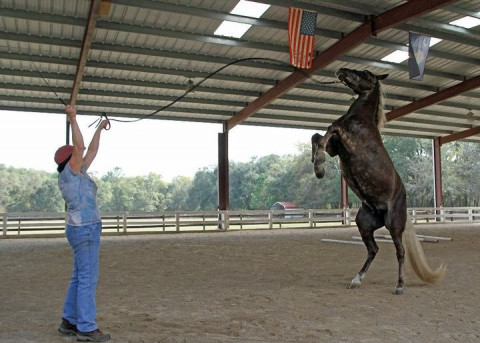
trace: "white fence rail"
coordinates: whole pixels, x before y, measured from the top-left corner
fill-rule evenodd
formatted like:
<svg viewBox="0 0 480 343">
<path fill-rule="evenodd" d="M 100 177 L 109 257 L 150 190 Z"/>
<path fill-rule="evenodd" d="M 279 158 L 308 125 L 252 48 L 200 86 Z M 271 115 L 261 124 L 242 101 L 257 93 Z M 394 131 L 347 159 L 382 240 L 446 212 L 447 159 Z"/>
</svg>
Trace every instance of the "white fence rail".
<svg viewBox="0 0 480 343">
<path fill-rule="evenodd" d="M 332 210 L 320 209 L 309 209 L 311 210 L 279 211 L 266 210 L 244 211 L 198 211 L 170 212 L 111 212 L 102 214 L 103 228 L 104 233 L 118 234 L 184 232 L 254 229 L 303 228 L 346 226 L 355 225 L 355 215 L 359 209 L 336 209 Z M 0 213 L 1 227 L 2 232 L 0 238 L 37 235 L 59 235 L 64 233 L 66 213 L 53 213 L 23 212 L 21 213 Z M 414 223 L 443 223 L 447 222 L 480 223 L 480 207 L 458 207 L 454 208 L 410 208 L 409 212 Z"/>
</svg>

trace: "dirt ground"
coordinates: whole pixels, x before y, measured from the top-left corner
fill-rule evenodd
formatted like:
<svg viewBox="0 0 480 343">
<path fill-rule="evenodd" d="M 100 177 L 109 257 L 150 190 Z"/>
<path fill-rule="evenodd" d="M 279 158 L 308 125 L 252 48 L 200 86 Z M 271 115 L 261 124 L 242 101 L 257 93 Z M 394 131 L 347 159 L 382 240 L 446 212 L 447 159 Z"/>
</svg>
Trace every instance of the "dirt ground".
<svg viewBox="0 0 480 343">
<path fill-rule="evenodd" d="M 111 342 L 179 342 L 183 343 L 274 342 L 366 342 L 480 342 L 480 304 L 478 295 L 480 279 L 480 225 L 437 225 L 416 225 L 417 234 L 450 237 L 454 240 L 422 244 L 431 266 L 436 268 L 442 261 L 448 266 L 448 276 L 439 286 L 423 285 L 407 268 L 405 294 L 399 297 L 393 294 L 398 272 L 393 244 L 379 242 L 380 250 L 359 290 L 346 288 L 364 262 L 366 251 L 365 246 L 322 242 L 322 238 L 348 239 L 358 234 L 355 228 L 320 229 L 292 229 L 288 230 L 122 236 L 102 236 L 100 281 L 97 293 L 98 321 L 101 329 L 113 335 Z M 72 263 L 71 251 L 65 238 L 0 239 L 0 343 L 41 342 L 76 342 L 75 337 L 65 337 L 57 332 L 63 301 Z"/>
</svg>

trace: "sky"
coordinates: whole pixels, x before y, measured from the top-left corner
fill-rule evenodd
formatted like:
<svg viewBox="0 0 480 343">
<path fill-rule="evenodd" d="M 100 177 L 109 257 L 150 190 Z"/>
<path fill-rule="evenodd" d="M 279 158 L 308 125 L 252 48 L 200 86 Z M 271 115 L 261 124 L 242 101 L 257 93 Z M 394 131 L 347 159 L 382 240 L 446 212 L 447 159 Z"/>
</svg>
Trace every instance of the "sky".
<svg viewBox="0 0 480 343">
<path fill-rule="evenodd" d="M 90 174 L 100 177 L 117 167 L 121 168 L 124 176 L 144 176 L 150 173 L 160 174 L 169 183 L 176 176 L 193 176 L 200 168 L 216 166 L 218 162 L 218 133 L 222 132 L 222 124 L 198 123 L 148 119 L 132 123 L 111 122 L 111 129 L 102 133 L 99 152 L 89 170 Z M 59 114 L 0 111 L 0 163 L 8 167 L 25 168 L 53 172 L 57 171 L 53 158 L 56 149 L 66 143 L 65 115 Z M 229 161 L 234 162 L 249 162 L 252 158 L 275 154 L 280 155 L 297 153 L 299 143 L 309 143 L 314 130 L 293 129 L 238 125 L 229 132 Z M 87 147 L 95 130 L 94 126 L 87 127 L 99 117 L 83 116 L 79 111 L 77 119 Z"/>
</svg>

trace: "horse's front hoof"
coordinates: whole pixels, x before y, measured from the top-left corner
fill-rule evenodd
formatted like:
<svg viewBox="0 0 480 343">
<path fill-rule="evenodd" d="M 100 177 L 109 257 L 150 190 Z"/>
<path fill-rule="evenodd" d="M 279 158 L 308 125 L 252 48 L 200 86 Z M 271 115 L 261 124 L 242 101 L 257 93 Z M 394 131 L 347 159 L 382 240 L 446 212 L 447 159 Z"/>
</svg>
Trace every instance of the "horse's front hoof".
<svg viewBox="0 0 480 343">
<path fill-rule="evenodd" d="M 359 288 L 361 285 L 361 281 L 362 277 L 361 276 L 357 274 L 356 276 L 351 282 L 348 288 L 350 289 Z"/>
<path fill-rule="evenodd" d="M 403 295 L 404 292 L 403 287 L 396 287 L 394 293 L 396 295 Z"/>
<path fill-rule="evenodd" d="M 356 283 L 352 281 L 350 285 L 349 284 L 348 289 L 354 289 L 359 288 L 361 287 L 361 283 Z"/>
</svg>

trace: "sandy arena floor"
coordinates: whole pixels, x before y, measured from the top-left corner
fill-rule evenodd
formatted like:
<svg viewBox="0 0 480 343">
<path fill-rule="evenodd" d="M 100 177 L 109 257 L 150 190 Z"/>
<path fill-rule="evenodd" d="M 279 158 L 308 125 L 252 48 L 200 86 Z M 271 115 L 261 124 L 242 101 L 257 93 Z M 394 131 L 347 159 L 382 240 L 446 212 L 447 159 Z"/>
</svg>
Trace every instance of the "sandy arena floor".
<svg viewBox="0 0 480 343">
<path fill-rule="evenodd" d="M 214 233 L 131 236 L 106 236 L 102 237 L 100 281 L 97 294 L 98 320 L 101 329 L 113 335 L 111 342 L 178 342 L 182 343 L 275 342 L 360 342 L 364 343 L 405 342 L 480 342 L 480 305 L 478 292 L 480 280 L 480 225 L 417 225 L 417 234 L 452 237 L 454 241 L 441 241 L 437 243 L 422 243 L 431 266 L 436 267 L 443 261 L 448 267 L 447 279 L 438 286 L 423 285 L 407 268 L 405 293 L 402 297 L 393 295 L 397 275 L 397 265 L 393 244 L 379 242 L 380 250 L 360 289 L 351 290 L 346 287 L 364 262 L 366 251 L 365 246 L 322 242 L 322 238 L 348 239 L 357 234 L 356 229 L 308 229 Z M 0 283 L 0 343 L 39 342 L 76 342 L 75 338 L 62 336 L 56 331 L 59 324 L 63 299 L 71 269 L 71 252 L 65 238 L 33 239 L 0 239 L 1 278 Z"/>
</svg>

